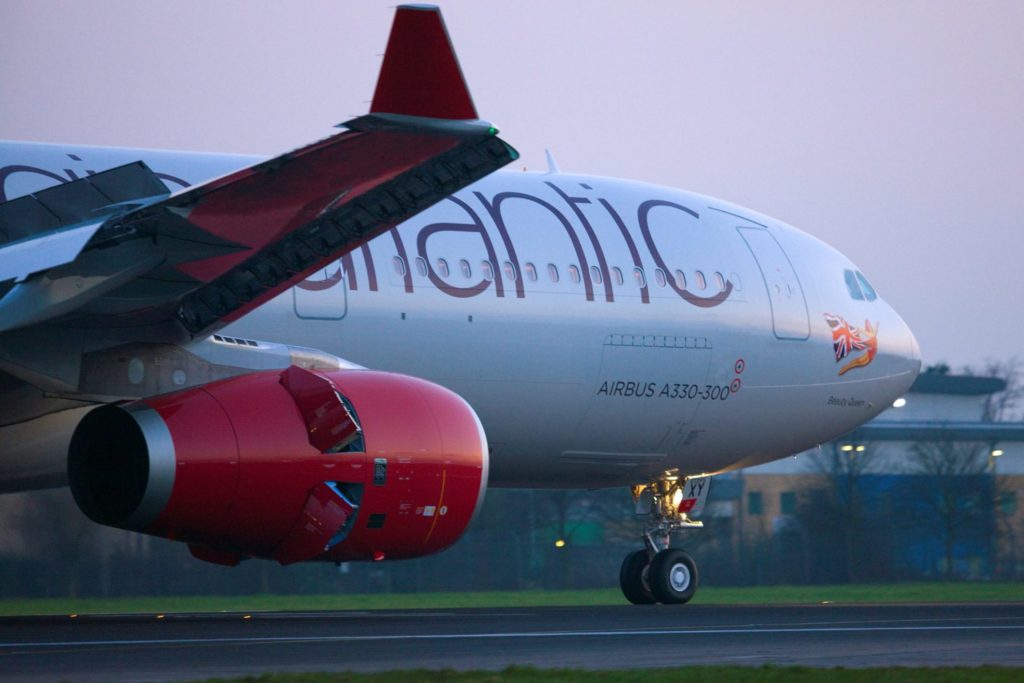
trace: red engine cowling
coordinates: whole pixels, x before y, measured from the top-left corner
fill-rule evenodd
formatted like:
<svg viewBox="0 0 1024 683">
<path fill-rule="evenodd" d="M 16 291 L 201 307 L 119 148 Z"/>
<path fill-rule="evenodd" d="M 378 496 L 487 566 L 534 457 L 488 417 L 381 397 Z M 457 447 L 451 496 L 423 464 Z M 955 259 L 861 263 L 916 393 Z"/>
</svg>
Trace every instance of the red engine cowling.
<svg viewBox="0 0 1024 683">
<path fill-rule="evenodd" d="M 100 407 L 87 415 L 73 434 L 68 463 L 71 488 L 79 507 L 95 522 L 184 541 L 200 559 L 231 565 L 247 557 L 273 558 L 284 564 L 313 559 L 335 561 L 410 558 L 440 551 L 458 540 L 482 502 L 488 473 L 488 446 L 478 417 L 461 397 L 435 384 L 408 376 L 364 370 L 312 372 L 293 367 L 283 371 L 258 372 L 132 403 Z"/>
</svg>

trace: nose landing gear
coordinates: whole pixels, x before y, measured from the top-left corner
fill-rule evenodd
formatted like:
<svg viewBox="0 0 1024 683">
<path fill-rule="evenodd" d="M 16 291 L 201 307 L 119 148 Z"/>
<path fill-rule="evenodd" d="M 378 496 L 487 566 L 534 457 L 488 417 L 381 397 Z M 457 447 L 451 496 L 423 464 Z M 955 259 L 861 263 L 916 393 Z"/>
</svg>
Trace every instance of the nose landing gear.
<svg viewBox="0 0 1024 683">
<path fill-rule="evenodd" d="M 699 514 L 707 497 L 710 481 L 710 477 L 692 477 L 682 480 L 669 478 L 661 479 L 650 484 L 634 486 L 632 492 L 638 516 L 647 517 L 643 530 L 644 549 L 635 551 L 626 556 L 620 570 L 620 586 L 625 597 L 633 604 L 683 604 L 693 598 L 698 586 L 698 573 L 695 561 L 683 550 L 669 547 L 671 534 L 685 529 L 702 527 L 704 523 L 690 518 L 689 514 Z"/>
</svg>

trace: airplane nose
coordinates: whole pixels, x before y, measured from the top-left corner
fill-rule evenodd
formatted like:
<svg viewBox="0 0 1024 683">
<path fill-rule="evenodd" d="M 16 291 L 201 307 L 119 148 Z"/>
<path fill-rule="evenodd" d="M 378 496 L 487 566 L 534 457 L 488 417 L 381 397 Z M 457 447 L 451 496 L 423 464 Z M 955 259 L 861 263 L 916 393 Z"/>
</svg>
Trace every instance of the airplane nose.
<svg viewBox="0 0 1024 683">
<path fill-rule="evenodd" d="M 921 363 L 921 351 L 916 337 L 908 325 L 907 330 L 907 334 L 909 335 L 911 344 L 911 360 L 916 362 L 919 367 Z"/>
<path fill-rule="evenodd" d="M 907 369 L 913 373 L 914 377 L 920 372 L 921 364 L 921 350 L 915 335 L 908 324 L 894 311 L 894 313 L 900 325 L 900 342 L 898 354 L 904 361 Z"/>
<path fill-rule="evenodd" d="M 887 315 L 879 325 L 879 355 L 884 357 L 879 372 L 877 388 L 881 392 L 877 395 L 878 405 L 887 406 L 907 392 L 915 381 L 921 371 L 921 351 L 917 340 L 910 327 L 896 311 L 889 305 Z M 887 328 L 889 333 L 885 334 Z"/>
</svg>

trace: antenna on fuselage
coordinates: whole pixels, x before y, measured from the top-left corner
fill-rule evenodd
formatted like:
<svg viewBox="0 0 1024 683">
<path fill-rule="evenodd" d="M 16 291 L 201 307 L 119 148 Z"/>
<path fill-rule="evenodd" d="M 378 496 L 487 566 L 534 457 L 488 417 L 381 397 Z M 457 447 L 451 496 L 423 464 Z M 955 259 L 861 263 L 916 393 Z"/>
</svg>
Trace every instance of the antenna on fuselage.
<svg viewBox="0 0 1024 683">
<path fill-rule="evenodd" d="M 550 149 L 545 149 L 545 153 L 548 167 L 546 174 L 556 174 L 560 172 L 558 165 Z"/>
</svg>

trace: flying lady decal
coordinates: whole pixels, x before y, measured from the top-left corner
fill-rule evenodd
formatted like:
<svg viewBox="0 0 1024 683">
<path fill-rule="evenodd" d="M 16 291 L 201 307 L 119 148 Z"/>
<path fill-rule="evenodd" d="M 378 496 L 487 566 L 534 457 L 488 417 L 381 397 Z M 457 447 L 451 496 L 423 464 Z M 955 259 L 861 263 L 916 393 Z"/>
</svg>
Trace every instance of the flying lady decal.
<svg viewBox="0 0 1024 683">
<path fill-rule="evenodd" d="M 838 373 L 840 376 L 853 369 L 866 366 L 872 362 L 877 353 L 877 338 L 878 324 L 873 325 L 865 319 L 864 328 L 860 329 L 850 324 L 843 317 L 826 313 L 824 316 L 832 331 L 835 359 L 837 363 L 841 362 L 849 356 L 853 357 L 841 367 Z"/>
</svg>

